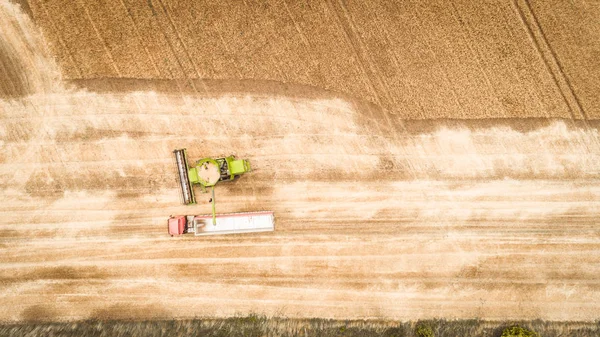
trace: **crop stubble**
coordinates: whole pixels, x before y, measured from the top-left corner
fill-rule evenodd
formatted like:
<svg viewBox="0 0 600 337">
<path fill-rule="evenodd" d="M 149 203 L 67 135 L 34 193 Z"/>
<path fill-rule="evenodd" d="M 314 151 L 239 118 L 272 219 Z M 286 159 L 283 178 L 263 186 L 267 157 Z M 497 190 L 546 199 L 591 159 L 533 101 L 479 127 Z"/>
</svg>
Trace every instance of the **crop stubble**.
<svg viewBox="0 0 600 337">
<path fill-rule="evenodd" d="M 227 315 L 249 311 L 296 316 L 401 318 L 444 317 L 594 319 L 598 285 L 595 279 L 599 245 L 595 216 L 600 209 L 598 132 L 564 120 L 536 122 L 520 120 L 497 122 L 439 121 L 434 124 L 405 122 L 406 133 L 390 138 L 386 122 L 367 130 L 362 120 L 367 117 L 343 100 L 254 97 L 203 98 L 143 92 L 124 94 L 74 92 L 28 99 L 28 106 L 3 104 L 4 120 L 41 120 L 33 139 L 5 137 L 0 170 L 4 181 L 2 202 L 3 306 L 0 316 L 6 320 L 21 320 L 42 309 L 54 318 L 121 317 L 122 309 L 111 311 L 114 303 L 133 307 L 141 319 L 164 316 Z M 217 188 L 218 212 L 270 209 L 277 213 L 277 231 L 272 234 L 184 240 L 165 236 L 165 218 L 168 214 L 209 212 L 208 196 L 200 194 L 198 207 L 179 206 L 171 149 L 186 146 L 192 159 L 207 153 L 233 154 L 251 159 L 255 171 L 243 179 Z"/>
</svg>

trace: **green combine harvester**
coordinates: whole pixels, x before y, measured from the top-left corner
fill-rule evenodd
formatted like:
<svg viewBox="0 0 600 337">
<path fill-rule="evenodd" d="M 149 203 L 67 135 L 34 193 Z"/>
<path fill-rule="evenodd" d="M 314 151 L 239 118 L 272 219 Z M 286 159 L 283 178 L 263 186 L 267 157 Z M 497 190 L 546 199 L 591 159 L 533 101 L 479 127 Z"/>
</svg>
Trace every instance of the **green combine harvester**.
<svg viewBox="0 0 600 337">
<path fill-rule="evenodd" d="M 186 205 L 195 204 L 196 200 L 193 188 L 194 183 L 200 185 L 203 192 L 207 192 L 207 188 L 210 187 L 212 191 L 212 203 L 213 225 L 216 225 L 215 200 L 214 187 L 218 182 L 234 180 L 243 174 L 251 170 L 248 160 L 239 160 L 232 156 L 221 158 L 205 158 L 198 160 L 192 167 L 188 166 L 186 148 L 182 149 L 177 149 L 173 151 L 177 166 L 182 195 L 182 203 Z"/>
</svg>

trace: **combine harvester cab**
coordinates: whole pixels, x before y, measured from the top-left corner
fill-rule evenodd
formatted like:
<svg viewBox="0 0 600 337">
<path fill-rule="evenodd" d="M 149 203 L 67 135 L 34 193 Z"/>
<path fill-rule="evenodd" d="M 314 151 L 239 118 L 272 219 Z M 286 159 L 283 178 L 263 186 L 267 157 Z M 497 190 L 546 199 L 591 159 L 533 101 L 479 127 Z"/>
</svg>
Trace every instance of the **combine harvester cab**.
<svg viewBox="0 0 600 337">
<path fill-rule="evenodd" d="M 183 215 L 171 216 L 168 221 L 168 231 L 171 236 L 175 236 L 187 234 L 192 234 L 196 236 L 203 236 L 221 234 L 233 234 L 263 232 L 267 232 L 274 231 L 274 213 L 269 211 L 263 212 L 232 213 L 216 215 L 216 225 L 212 224 L 213 215 Z"/>
<path fill-rule="evenodd" d="M 215 208 L 215 197 L 214 188 L 217 183 L 223 181 L 231 181 L 252 170 L 249 162 L 244 159 L 237 159 L 233 156 L 217 158 L 204 158 L 197 161 L 192 167 L 188 165 L 186 149 L 177 149 L 173 151 L 176 162 L 181 191 L 182 203 L 186 205 L 196 204 L 196 199 L 192 185 L 200 185 L 204 193 L 209 186 L 212 193 L 212 215 L 185 215 L 171 216 L 168 222 L 168 231 L 171 236 L 186 234 L 203 235 L 261 232 L 274 231 L 274 214 L 270 211 L 243 213 L 233 213 L 217 215 Z"/>
</svg>

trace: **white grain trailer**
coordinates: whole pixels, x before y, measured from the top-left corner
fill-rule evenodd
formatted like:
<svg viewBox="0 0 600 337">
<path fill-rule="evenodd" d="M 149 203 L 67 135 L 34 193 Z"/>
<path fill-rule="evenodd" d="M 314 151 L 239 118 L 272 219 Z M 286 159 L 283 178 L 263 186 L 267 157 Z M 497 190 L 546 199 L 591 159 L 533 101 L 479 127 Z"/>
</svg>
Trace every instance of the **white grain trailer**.
<svg viewBox="0 0 600 337">
<path fill-rule="evenodd" d="M 181 215 L 171 216 L 168 221 L 168 232 L 171 236 L 175 236 L 187 234 L 198 236 L 225 234 L 232 234 L 262 232 L 274 231 L 274 212 L 270 211 L 262 211 L 260 212 L 250 212 L 222 214 L 216 215 L 216 224 L 213 224 L 213 215 Z"/>
</svg>

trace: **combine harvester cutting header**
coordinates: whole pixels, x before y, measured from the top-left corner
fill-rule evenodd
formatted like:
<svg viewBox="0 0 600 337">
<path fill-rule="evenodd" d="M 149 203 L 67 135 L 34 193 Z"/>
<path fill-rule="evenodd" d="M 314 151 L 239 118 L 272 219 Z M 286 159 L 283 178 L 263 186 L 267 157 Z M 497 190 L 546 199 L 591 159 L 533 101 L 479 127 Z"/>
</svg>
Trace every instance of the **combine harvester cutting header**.
<svg viewBox="0 0 600 337">
<path fill-rule="evenodd" d="M 230 181 L 238 178 L 243 174 L 251 171 L 250 165 L 247 160 L 238 160 L 233 156 L 215 159 L 211 158 L 205 158 L 197 161 L 193 167 L 188 166 L 186 149 L 178 149 L 173 151 L 175 156 L 182 195 L 182 203 L 186 205 L 197 204 L 193 188 L 194 183 L 200 185 L 203 192 L 207 192 L 207 188 L 211 188 L 212 218 L 210 215 L 183 215 L 171 216 L 168 222 L 168 227 L 170 236 L 185 234 L 204 235 L 274 231 L 274 213 L 270 211 L 262 212 L 233 213 L 217 215 L 215 208 L 215 199 L 214 186 L 221 181 Z"/>
</svg>

